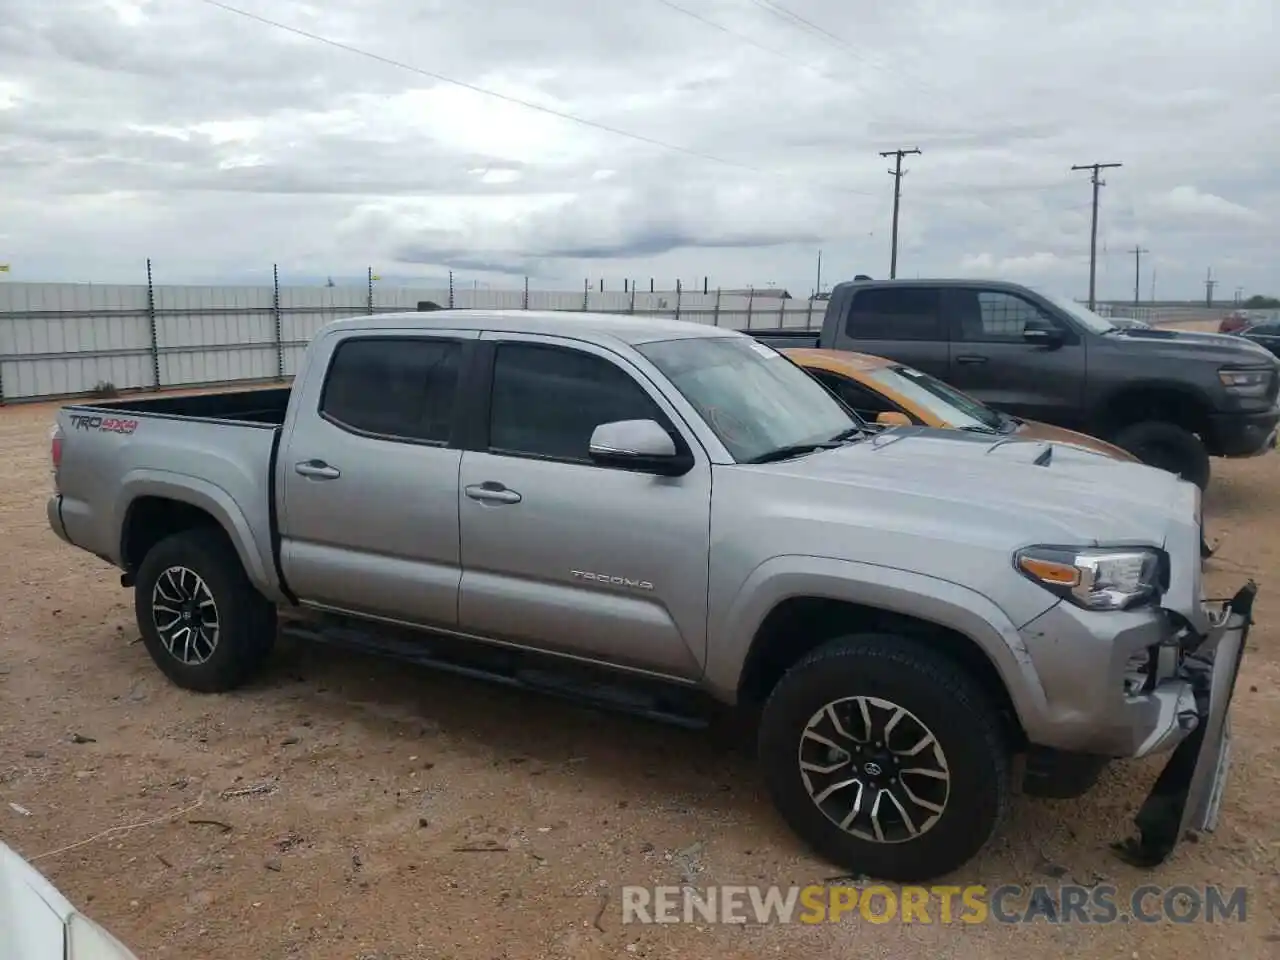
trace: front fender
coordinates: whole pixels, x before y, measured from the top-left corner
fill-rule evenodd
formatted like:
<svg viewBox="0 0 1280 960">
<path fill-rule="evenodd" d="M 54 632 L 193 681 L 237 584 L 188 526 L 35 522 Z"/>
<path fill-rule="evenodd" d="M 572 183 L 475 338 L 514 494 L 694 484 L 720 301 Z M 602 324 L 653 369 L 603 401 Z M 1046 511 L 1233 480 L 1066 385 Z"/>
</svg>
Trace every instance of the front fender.
<svg viewBox="0 0 1280 960">
<path fill-rule="evenodd" d="M 255 534 L 254 529 L 233 497 L 222 488 L 206 480 L 179 473 L 148 468 L 131 471 L 125 475 L 114 502 L 113 520 L 121 536 L 116 563 L 123 565 L 125 536 L 132 506 L 142 497 L 155 497 L 178 501 L 203 510 L 215 519 L 229 537 L 251 582 L 269 597 L 277 598 L 280 591 L 273 563 L 267 562 L 270 555 L 270 530 Z"/>
<path fill-rule="evenodd" d="M 991 661 L 1006 688 L 1024 730 L 1032 739 L 1047 720 L 1047 696 L 1016 626 L 998 606 L 984 596 L 962 585 L 914 572 L 855 561 L 802 555 L 787 555 L 772 558 L 756 567 L 741 586 L 720 623 L 711 632 L 705 683 L 716 696 L 729 703 L 736 700 L 739 681 L 752 644 L 767 615 L 781 602 L 798 597 L 822 598 L 853 603 L 918 618 L 958 632 L 976 644 Z"/>
</svg>

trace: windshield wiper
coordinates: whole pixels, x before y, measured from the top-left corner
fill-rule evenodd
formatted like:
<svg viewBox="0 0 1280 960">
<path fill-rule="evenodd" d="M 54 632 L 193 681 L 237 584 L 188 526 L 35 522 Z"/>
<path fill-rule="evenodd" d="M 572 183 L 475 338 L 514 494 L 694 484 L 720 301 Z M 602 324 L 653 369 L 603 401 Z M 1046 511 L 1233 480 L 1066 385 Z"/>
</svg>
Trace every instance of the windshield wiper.
<svg viewBox="0 0 1280 960">
<path fill-rule="evenodd" d="M 856 424 L 838 433 L 830 439 L 830 442 L 842 442 L 864 438 L 868 431 L 861 426 Z"/>
<path fill-rule="evenodd" d="M 844 445 L 839 441 L 813 441 L 809 442 L 789 445 L 770 450 L 744 462 L 754 464 L 770 463 L 825 449 L 834 449 Z"/>
<path fill-rule="evenodd" d="M 965 432 L 972 432 L 990 435 L 998 435 L 1001 431 L 996 428 L 982 424 L 973 424 L 959 427 L 958 429 Z"/>
</svg>

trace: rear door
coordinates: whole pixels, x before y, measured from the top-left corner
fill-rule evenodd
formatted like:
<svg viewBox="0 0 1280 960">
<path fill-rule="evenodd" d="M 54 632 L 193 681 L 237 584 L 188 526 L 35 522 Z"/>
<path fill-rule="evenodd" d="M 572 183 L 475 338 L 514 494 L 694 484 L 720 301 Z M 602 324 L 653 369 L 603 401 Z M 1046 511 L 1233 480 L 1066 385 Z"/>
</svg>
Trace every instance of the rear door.
<svg viewBox="0 0 1280 960">
<path fill-rule="evenodd" d="M 458 588 L 461 575 L 458 509 L 458 474 L 462 454 L 455 442 L 456 410 L 463 365 L 479 335 L 474 331 L 417 333 L 370 330 L 338 340 L 322 383 L 305 384 L 279 454 L 281 558 L 287 582 L 301 600 L 325 607 L 370 614 L 418 624 L 447 627 L 456 624 Z M 314 363 L 325 365 L 324 350 L 319 349 Z"/>
<path fill-rule="evenodd" d="M 485 332 L 483 345 L 493 351 L 491 392 L 482 436 L 472 438 L 462 459 L 460 512 L 463 574 L 459 604 L 461 629 L 486 637 L 684 679 L 699 676 L 705 659 L 711 482 L 711 465 L 700 445 L 653 384 L 616 354 L 589 344 L 541 336 Z M 587 453 L 591 433 L 601 423 L 633 419 L 655 419 L 695 457 L 694 467 L 681 477 L 666 477 L 597 465 Z"/>
<path fill-rule="evenodd" d="M 840 348 L 893 359 L 945 379 L 949 362 L 948 330 L 940 312 L 939 288 L 931 286 L 892 285 L 857 289 L 852 294 L 837 342 Z"/>
<path fill-rule="evenodd" d="M 1077 332 L 1034 301 L 1015 292 L 998 288 L 984 289 L 977 285 L 943 289 L 942 307 L 950 326 L 950 367 L 943 380 L 988 405 L 1016 416 L 1072 427 L 1077 426 L 1085 406 L 1086 347 Z M 1027 330 L 1045 330 L 1057 335 L 1055 345 L 1028 343 L 1023 335 Z"/>
</svg>

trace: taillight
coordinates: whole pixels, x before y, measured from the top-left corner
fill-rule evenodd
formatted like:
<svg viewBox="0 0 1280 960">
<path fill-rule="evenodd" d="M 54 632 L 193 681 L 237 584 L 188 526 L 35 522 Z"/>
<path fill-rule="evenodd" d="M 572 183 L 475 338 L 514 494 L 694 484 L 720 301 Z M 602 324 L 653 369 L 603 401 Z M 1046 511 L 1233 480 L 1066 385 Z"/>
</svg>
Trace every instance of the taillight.
<svg viewBox="0 0 1280 960">
<path fill-rule="evenodd" d="M 62 455 L 63 435 L 59 426 L 55 424 L 50 435 L 50 454 L 52 466 L 55 474 L 60 467 Z"/>
</svg>

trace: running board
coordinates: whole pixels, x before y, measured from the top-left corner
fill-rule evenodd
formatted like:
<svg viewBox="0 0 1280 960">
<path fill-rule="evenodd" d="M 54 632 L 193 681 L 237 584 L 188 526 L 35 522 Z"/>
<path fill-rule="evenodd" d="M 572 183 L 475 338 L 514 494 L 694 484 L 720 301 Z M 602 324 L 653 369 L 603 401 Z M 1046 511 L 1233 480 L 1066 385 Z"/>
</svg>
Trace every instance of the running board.
<svg viewBox="0 0 1280 960">
<path fill-rule="evenodd" d="M 354 618 L 327 618 L 281 622 L 282 636 L 354 651 L 369 653 L 447 673 L 562 699 L 597 709 L 640 717 L 652 721 L 695 731 L 709 727 L 714 709 L 701 692 L 647 678 L 633 678 L 544 655 L 382 624 L 366 625 Z"/>
</svg>

